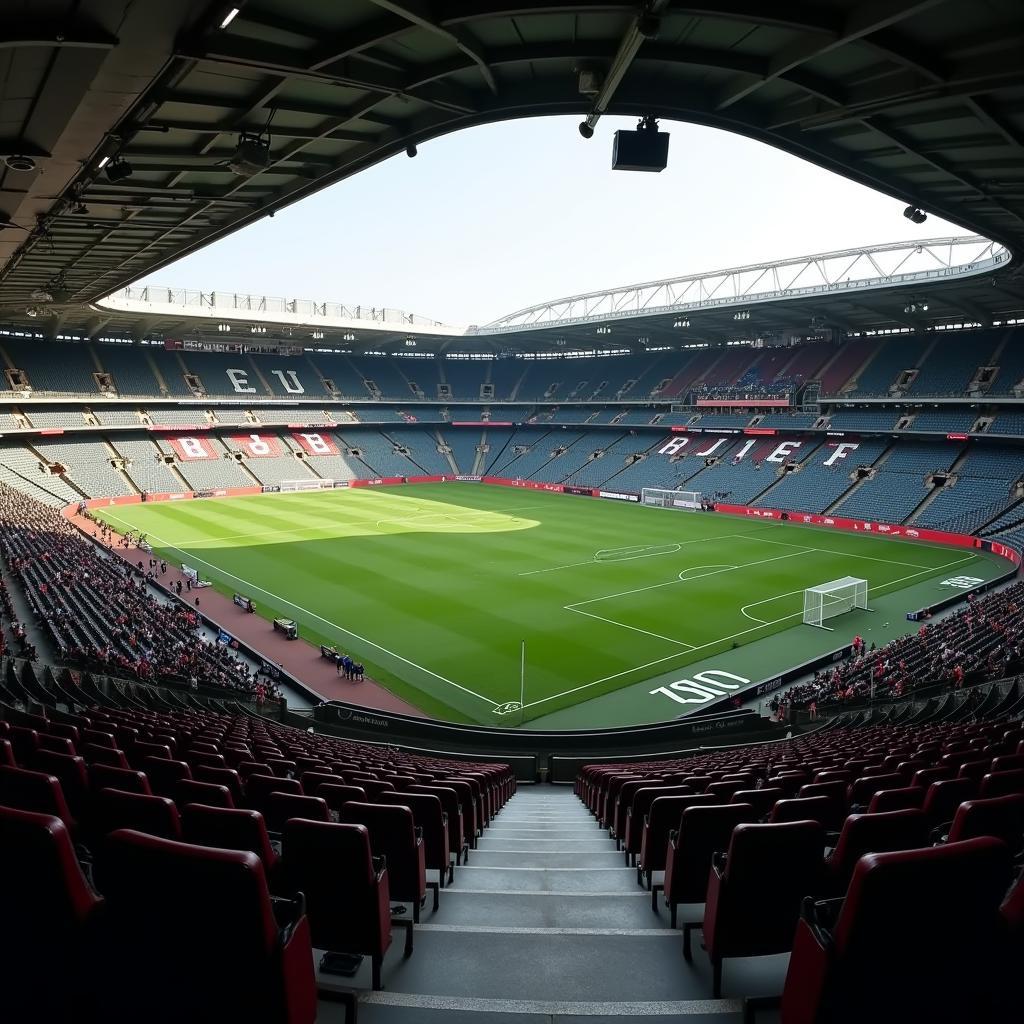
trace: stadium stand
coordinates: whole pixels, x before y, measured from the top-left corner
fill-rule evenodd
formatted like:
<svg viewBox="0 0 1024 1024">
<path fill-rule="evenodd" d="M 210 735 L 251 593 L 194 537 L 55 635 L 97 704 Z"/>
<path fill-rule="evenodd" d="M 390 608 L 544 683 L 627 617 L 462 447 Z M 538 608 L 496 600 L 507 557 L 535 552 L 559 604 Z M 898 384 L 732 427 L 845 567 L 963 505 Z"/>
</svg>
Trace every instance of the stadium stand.
<svg viewBox="0 0 1024 1024">
<path fill-rule="evenodd" d="M 853 472 L 857 466 L 870 466 L 885 450 L 886 442 L 867 440 L 859 443 L 855 452 L 838 449 L 836 443 L 826 443 L 799 464 L 799 471 L 784 473 L 775 484 L 753 503 L 758 506 L 795 511 L 823 513 L 854 485 Z M 831 467 L 825 464 L 831 459 L 835 459 Z"/>
<path fill-rule="evenodd" d="M 855 387 L 848 393 L 852 396 L 888 396 L 894 387 L 901 372 L 916 367 L 928 349 L 931 342 L 911 336 L 883 342 L 874 356 L 857 378 Z"/>
<path fill-rule="evenodd" d="M 149 407 L 146 411 L 154 425 L 188 426 L 207 425 L 209 421 L 204 408 L 197 408 L 183 409 L 164 407 Z"/>
<path fill-rule="evenodd" d="M 434 431 L 418 428 L 396 428 L 390 427 L 384 432 L 384 436 L 399 446 L 409 450 L 409 458 L 418 468 L 418 472 L 428 475 L 452 475 L 453 469 L 447 457 L 437 450 L 439 442 Z"/>
<path fill-rule="evenodd" d="M 776 481 L 779 470 L 787 463 L 800 463 L 811 455 L 817 445 L 816 440 L 808 439 L 793 442 L 794 447 L 776 462 L 767 461 L 780 446 L 777 438 L 757 441 L 745 454 L 740 454 L 748 442 L 739 442 L 730 448 L 722 450 L 716 462 L 687 480 L 687 489 L 697 490 L 706 495 L 722 495 L 721 500 L 737 504 L 749 504 Z"/>
<path fill-rule="evenodd" d="M 924 411 L 915 413 L 908 429 L 912 431 L 924 431 L 946 433 L 950 432 L 959 433 L 971 432 L 978 418 L 978 414 L 973 411 L 943 410 L 941 411 Z"/>
<path fill-rule="evenodd" d="M 133 409 L 117 408 L 92 408 L 92 414 L 101 426 L 130 426 L 137 427 L 142 423 L 140 413 Z"/>
<path fill-rule="evenodd" d="M 835 351 L 833 356 L 821 370 L 821 395 L 826 396 L 834 396 L 842 394 L 858 372 L 873 358 L 881 343 L 877 339 L 858 338 L 849 341 Z"/>
<path fill-rule="evenodd" d="M 83 494 L 126 495 L 136 492 L 123 473 L 113 467 L 110 462 L 116 455 L 106 442 L 95 440 L 69 440 L 60 442 L 46 441 L 36 441 L 33 447 L 46 463 L 62 465 L 66 471 L 63 475 Z"/>
<path fill-rule="evenodd" d="M 441 364 L 445 380 L 449 387 L 451 399 L 477 401 L 481 398 L 481 389 L 486 380 L 486 373 L 491 365 L 490 361 L 445 359 Z M 429 397 L 436 397 L 436 392 L 432 396 L 421 381 L 419 383 Z"/>
<path fill-rule="evenodd" d="M 99 345 L 95 351 L 104 371 L 110 374 L 118 395 L 134 397 L 160 395 L 160 387 L 148 361 L 149 350 L 134 346 L 112 345 Z"/>
<path fill-rule="evenodd" d="M 840 409 L 830 414 L 828 420 L 828 429 L 847 431 L 892 431 L 901 415 L 891 410 L 884 410 Z"/>
<path fill-rule="evenodd" d="M 86 423 L 82 410 L 68 411 L 54 411 L 32 408 L 25 414 L 32 426 L 38 428 L 64 428 L 81 427 Z"/>
<path fill-rule="evenodd" d="M 443 441 L 451 447 L 452 454 L 461 475 L 472 475 L 476 464 L 478 447 L 483 443 L 483 436 L 480 430 L 475 428 L 453 428 L 445 431 L 442 437 Z"/>
<path fill-rule="evenodd" d="M 876 463 L 874 476 L 861 482 L 834 510 L 837 514 L 859 518 L 872 517 L 884 522 L 902 523 L 929 494 L 930 485 L 925 482 L 928 474 L 947 471 L 960 453 L 960 447 L 911 442 L 892 446 L 886 456 Z"/>
<path fill-rule="evenodd" d="M 957 338 L 939 338 L 906 393 L 915 396 L 934 396 L 943 397 L 964 395 L 979 366 L 991 363 L 994 339 L 990 335 L 979 332 L 974 345 L 965 345 Z"/>
<path fill-rule="evenodd" d="M 132 440 L 124 438 L 113 438 L 110 443 L 116 453 L 127 461 L 125 472 L 136 487 L 143 491 L 162 492 L 174 492 L 180 490 L 183 485 L 182 481 L 164 461 L 158 449 L 150 439 Z"/>
<path fill-rule="evenodd" d="M 999 412 L 986 433 L 994 434 L 1024 436 L 1024 414 L 1009 412 Z"/>
<path fill-rule="evenodd" d="M 25 372 L 34 391 L 49 394 L 80 395 L 96 395 L 98 391 L 93 375 L 99 370 L 93 359 L 91 347 L 81 344 L 63 344 L 56 348 L 21 339 L 5 338 L 0 346 L 6 353 L 11 365 Z M 59 353 L 58 360 L 52 357 Z M 4 388 L 9 387 L 4 380 Z"/>
<path fill-rule="evenodd" d="M 150 361 L 159 374 L 162 385 L 159 393 L 163 394 L 165 388 L 167 397 L 193 397 L 193 393 L 187 385 L 184 376 L 186 369 L 179 353 L 166 350 L 160 347 L 152 346 L 144 349 L 144 358 Z M 201 362 L 202 357 L 190 353 L 190 357 L 200 360 L 199 365 L 205 365 Z"/>
</svg>

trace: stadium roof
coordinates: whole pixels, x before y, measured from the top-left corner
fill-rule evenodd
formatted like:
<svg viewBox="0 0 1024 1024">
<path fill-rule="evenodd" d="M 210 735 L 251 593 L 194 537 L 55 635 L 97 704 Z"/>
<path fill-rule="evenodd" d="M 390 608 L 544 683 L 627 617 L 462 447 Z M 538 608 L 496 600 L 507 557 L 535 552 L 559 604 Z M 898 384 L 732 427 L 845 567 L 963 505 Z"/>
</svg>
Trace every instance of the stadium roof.
<svg viewBox="0 0 1024 1024">
<path fill-rule="evenodd" d="M 549 301 L 511 313 L 485 326 L 454 327 L 396 309 L 366 307 L 330 301 L 184 289 L 154 285 L 130 286 L 94 304 L 60 311 L 61 330 L 81 337 L 182 338 L 244 344 L 343 348 L 355 351 L 400 350 L 413 342 L 423 350 L 497 353 L 506 350 L 541 352 L 644 349 L 767 338 L 822 337 L 827 332 L 916 331 L 959 322 L 982 326 L 1024 318 L 1024 304 L 991 285 L 993 272 L 1010 260 L 1006 248 L 978 236 L 956 236 L 864 247 L 627 286 Z"/>
<path fill-rule="evenodd" d="M 705 6 L 656 0 L 644 4 L 550 0 L 509 4 L 487 0 L 233 0 L 24 0 L 0 22 L 0 159 L 0 306 L 10 312 L 42 290 L 58 303 L 92 301 L 224 235 L 412 145 L 463 127 L 509 118 L 545 114 L 661 116 L 719 127 L 759 139 L 1018 250 L 1024 247 L 1024 68 L 1020 4 L 955 0 L 793 3 L 723 0 Z M 1015 264 L 997 275 L 1018 298 L 1021 281 Z"/>
</svg>

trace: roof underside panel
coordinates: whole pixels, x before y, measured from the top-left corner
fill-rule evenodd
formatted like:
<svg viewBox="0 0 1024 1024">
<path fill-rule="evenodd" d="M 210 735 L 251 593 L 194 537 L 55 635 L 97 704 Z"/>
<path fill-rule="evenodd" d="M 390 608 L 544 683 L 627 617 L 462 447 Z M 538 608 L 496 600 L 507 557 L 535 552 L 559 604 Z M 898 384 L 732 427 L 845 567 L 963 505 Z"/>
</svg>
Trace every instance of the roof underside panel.
<svg viewBox="0 0 1024 1024">
<path fill-rule="evenodd" d="M 573 0 L 508 4 L 494 0 L 250 0 L 223 31 L 224 4 L 201 0 L 22 0 L 0 19 L 0 155 L 32 157 L 34 171 L 0 169 L 0 212 L 16 226 L 0 228 L 0 308 L 25 304 L 34 289 L 56 290 L 68 302 L 91 300 L 403 149 L 445 132 L 500 119 L 539 114 L 588 114 L 595 100 L 580 91 L 580 70 L 606 78 L 637 23 L 638 4 Z M 1024 239 L 1024 14 L 1015 0 L 891 0 L 885 4 L 835 0 L 811 5 L 723 0 L 713 5 L 662 4 L 658 32 L 642 41 L 607 104 L 607 112 L 682 119 L 744 133 L 958 223 L 1019 251 Z M 267 146 L 266 167 L 241 168 L 235 158 L 242 134 Z M 113 182 L 107 172 L 120 156 L 134 173 Z"/>
</svg>

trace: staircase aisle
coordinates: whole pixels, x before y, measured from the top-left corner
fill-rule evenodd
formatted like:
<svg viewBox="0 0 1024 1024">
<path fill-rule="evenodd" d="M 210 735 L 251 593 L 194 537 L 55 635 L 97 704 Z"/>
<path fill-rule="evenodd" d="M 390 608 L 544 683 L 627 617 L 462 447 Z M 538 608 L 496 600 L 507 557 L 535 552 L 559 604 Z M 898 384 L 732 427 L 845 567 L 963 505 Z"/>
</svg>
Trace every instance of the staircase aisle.
<svg viewBox="0 0 1024 1024">
<path fill-rule="evenodd" d="M 742 1006 L 739 998 L 711 999 L 711 968 L 696 936 L 694 964 L 689 967 L 682 958 L 682 931 L 670 929 L 667 910 L 652 911 L 650 894 L 636 883 L 636 871 L 569 788 L 522 787 L 487 829 L 466 865 L 456 868 L 455 885 L 442 891 L 439 912 L 430 913 L 430 899 L 415 933 L 415 954 L 402 961 L 399 931 L 383 965 L 383 992 L 360 991 L 360 1024 L 602 1024 L 642 1016 L 656 1024 L 682 1020 L 696 1024 L 741 1024 Z M 780 992 L 785 964 L 772 960 L 727 963 L 724 991 Z M 341 1009 L 321 1002 L 320 1023 L 342 1021 Z M 768 1013 L 758 1020 L 768 1024 L 776 1017 Z"/>
</svg>

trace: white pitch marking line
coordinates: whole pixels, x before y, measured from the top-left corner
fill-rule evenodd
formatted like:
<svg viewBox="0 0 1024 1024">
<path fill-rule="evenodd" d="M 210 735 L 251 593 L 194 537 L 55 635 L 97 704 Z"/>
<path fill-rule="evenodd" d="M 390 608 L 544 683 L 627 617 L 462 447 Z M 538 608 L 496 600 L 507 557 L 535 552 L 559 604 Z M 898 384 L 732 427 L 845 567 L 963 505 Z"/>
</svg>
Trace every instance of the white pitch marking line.
<svg viewBox="0 0 1024 1024">
<path fill-rule="evenodd" d="M 688 580 L 678 578 L 669 581 L 607 595 L 574 603 L 565 607 L 575 611 L 579 606 L 599 602 L 633 594 L 689 582 Z M 723 571 L 731 571 L 794 557 L 813 552 L 815 549 L 809 548 L 787 554 L 745 563 Z M 709 566 L 696 566 L 695 568 L 712 568 Z M 703 577 L 694 577 L 698 579 Z"/>
<path fill-rule="evenodd" d="M 279 603 L 299 611 L 308 616 L 359 641 L 460 690 L 488 704 L 494 709 L 499 704 L 475 692 L 364 637 L 275 594 L 203 560 L 150 532 L 149 536 L 159 544 L 183 555 L 191 562 L 198 562 L 211 569 L 214 573 L 231 579 L 242 584 L 250 590 L 261 593 Z M 107 511 L 108 517 L 131 527 L 130 523 Z"/>
<path fill-rule="evenodd" d="M 630 594 L 692 581 L 721 573 L 796 556 L 808 552 L 798 551 L 768 559 L 746 563 L 741 566 L 696 566 L 691 569 L 710 569 L 714 571 L 683 579 L 682 572 L 677 579 L 663 583 L 620 593 L 583 601 L 563 606 L 563 609 L 583 615 L 623 628 L 666 641 L 691 651 L 696 649 L 694 645 L 625 623 L 582 610 L 580 606 Z"/>
<path fill-rule="evenodd" d="M 547 697 L 525 704 L 526 708 L 533 707 L 620 677 L 678 658 L 679 652 L 593 681 Z M 691 652 L 708 648 L 717 644 L 730 641 L 757 631 L 767 625 L 774 625 L 788 617 L 772 620 L 739 632 L 728 637 L 720 638 L 693 648 Z M 971 555 L 966 558 L 925 570 L 916 575 L 922 575 L 933 570 L 936 574 L 950 568 L 978 559 L 979 555 Z M 888 585 L 882 584 L 875 591 Z"/>
<path fill-rule="evenodd" d="M 804 592 L 803 590 L 797 590 L 788 593 L 775 595 L 771 597 L 747 604 L 741 607 L 741 613 L 750 620 L 764 624 L 772 624 L 802 615 L 802 612 L 797 612 L 772 620 L 761 620 L 754 616 L 747 613 L 746 609 L 768 603 L 772 601 Z M 913 574 L 881 584 L 873 589 L 872 593 L 918 577 L 934 571 L 930 568 Z M 949 563 L 933 570 L 937 572 L 976 558 L 977 556 L 972 555 L 965 559 Z M 905 565 L 909 563 L 893 562 L 897 565 Z"/>
<path fill-rule="evenodd" d="M 572 605 L 565 605 L 562 609 L 569 611 L 622 628 L 636 632 L 674 644 L 688 650 L 692 650 L 692 645 L 660 634 L 598 615 L 581 609 Z"/>
<path fill-rule="evenodd" d="M 612 559 L 597 559 L 596 554 L 587 560 L 517 573 L 518 576 L 526 576 L 556 571 L 563 569 L 593 564 L 616 564 L 622 561 L 630 560 L 628 558 Z M 702 543 L 709 540 L 731 539 L 745 537 L 753 537 L 759 539 L 755 533 L 750 532 L 721 535 L 709 538 L 702 538 L 679 542 L 669 542 L 664 545 L 649 545 L 663 547 L 677 544 L 677 549 L 670 554 L 674 554 L 684 547 L 694 544 Z M 633 557 L 650 557 L 642 555 Z"/>
</svg>

